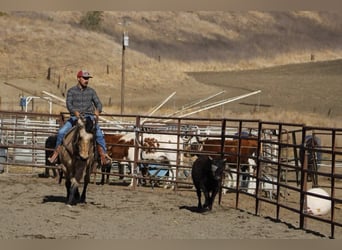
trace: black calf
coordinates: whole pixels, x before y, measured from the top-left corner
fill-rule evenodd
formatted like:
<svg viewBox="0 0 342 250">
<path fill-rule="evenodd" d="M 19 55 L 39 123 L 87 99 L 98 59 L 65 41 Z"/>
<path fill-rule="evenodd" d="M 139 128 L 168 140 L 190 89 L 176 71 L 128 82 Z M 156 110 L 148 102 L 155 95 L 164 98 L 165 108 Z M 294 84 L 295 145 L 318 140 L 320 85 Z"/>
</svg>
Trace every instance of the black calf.
<svg viewBox="0 0 342 250">
<path fill-rule="evenodd" d="M 192 169 L 192 177 L 194 186 L 195 186 L 198 199 L 198 209 L 207 209 L 211 211 L 215 197 L 219 190 L 221 184 L 222 176 L 225 164 L 223 159 L 212 159 L 208 156 L 200 155 L 193 164 Z M 201 201 L 201 192 L 203 192 L 205 197 L 205 202 L 203 207 Z"/>
<path fill-rule="evenodd" d="M 53 152 L 55 147 L 56 147 L 57 135 L 52 135 L 48 137 L 45 142 L 45 149 L 46 147 L 45 154 L 45 165 L 48 166 L 55 166 L 55 163 L 50 163 L 50 161 L 48 159 Z M 54 178 L 57 177 L 57 171 L 55 168 L 45 168 L 45 172 L 44 176 L 47 177 L 51 176 L 50 175 L 49 170 L 51 169 Z"/>
</svg>

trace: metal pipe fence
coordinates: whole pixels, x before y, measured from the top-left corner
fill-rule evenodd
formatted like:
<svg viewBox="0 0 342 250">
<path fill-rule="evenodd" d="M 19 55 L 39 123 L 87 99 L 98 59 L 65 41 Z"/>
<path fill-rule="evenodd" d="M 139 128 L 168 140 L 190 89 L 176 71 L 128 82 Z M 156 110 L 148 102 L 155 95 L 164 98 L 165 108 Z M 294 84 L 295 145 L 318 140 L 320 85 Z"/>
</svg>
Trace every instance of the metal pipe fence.
<svg viewBox="0 0 342 250">
<path fill-rule="evenodd" d="M 130 146 L 117 142 L 113 143 L 107 142 L 108 147 L 127 147 L 132 153 L 130 158 L 113 158 L 110 174 L 99 169 L 94 173 L 94 182 L 98 181 L 97 177 L 103 174 L 109 174 L 109 181 L 116 183 L 129 180 L 135 189 L 139 184 L 154 187 L 161 184 L 169 184 L 177 193 L 192 187 L 191 172 L 192 164 L 198 154 L 209 154 L 215 157 L 224 157 L 229 159 L 217 202 L 233 207 L 289 224 L 294 227 L 313 231 L 332 238 L 342 238 L 342 128 L 315 127 L 298 124 L 271 122 L 256 120 L 191 118 L 103 114 L 99 124 L 105 134 L 118 135 L 131 135 L 134 141 Z M 65 114 L 57 115 L 34 113 L 0 111 L 0 167 L 9 174 L 14 173 L 13 169 L 19 166 L 29 169 L 31 174 L 39 173 L 46 168 L 58 168 L 58 166 L 46 166 L 45 161 L 45 142 L 48 136 L 56 134 Z M 219 149 L 213 152 L 202 151 L 204 143 L 215 140 L 220 142 Z M 242 141 L 246 139 L 254 141 L 257 149 L 253 154 L 245 155 L 243 148 L 248 148 Z M 316 144 L 307 144 L 309 139 L 317 139 Z M 157 157 L 146 157 L 147 153 L 154 154 L 158 153 Z M 316 192 L 323 189 L 327 194 Z M 236 142 L 235 146 L 230 145 L 232 141 Z M 228 147 L 235 148 L 234 152 Z M 156 148 L 151 148 L 152 143 Z M 248 158 L 248 163 L 243 159 Z M 145 167 L 146 173 L 142 172 Z"/>
</svg>

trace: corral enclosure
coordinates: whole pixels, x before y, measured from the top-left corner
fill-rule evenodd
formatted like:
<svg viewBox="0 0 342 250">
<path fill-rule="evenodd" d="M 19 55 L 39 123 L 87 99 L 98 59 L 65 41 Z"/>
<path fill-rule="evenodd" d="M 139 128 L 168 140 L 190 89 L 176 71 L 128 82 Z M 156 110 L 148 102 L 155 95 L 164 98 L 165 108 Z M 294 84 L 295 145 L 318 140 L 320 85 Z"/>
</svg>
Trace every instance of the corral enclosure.
<svg viewBox="0 0 342 250">
<path fill-rule="evenodd" d="M 294 227 L 313 231 L 329 237 L 342 238 L 341 204 L 342 200 L 342 129 L 317 127 L 310 127 L 299 124 L 268 122 L 258 120 L 181 118 L 138 116 L 121 116 L 113 114 L 101 115 L 100 124 L 105 134 L 132 134 L 136 142 L 130 147 L 134 152 L 134 157 L 129 159 L 113 159 L 108 185 L 127 185 L 132 181 L 132 191 L 138 188 L 158 189 L 167 184 L 172 187 L 177 194 L 191 190 L 192 184 L 190 172 L 196 154 L 207 154 L 197 146 L 207 140 L 238 141 L 237 147 L 242 147 L 241 140 L 248 139 L 257 142 L 257 154 L 245 155 L 238 150 L 230 155 L 225 150 L 226 144 L 219 150 L 210 154 L 225 157 L 235 156 L 235 161 L 228 162 L 221 191 L 216 202 L 232 208 L 240 209 L 261 216 L 288 223 Z M 46 168 L 57 168 L 45 165 L 45 141 L 48 136 L 56 133 L 62 116 L 48 114 L 0 111 L 0 134 L 2 154 L 1 166 L 6 174 L 43 174 Z M 153 149 L 162 156 L 172 156 L 167 159 L 160 157 L 153 160 L 141 157 L 141 153 L 146 147 L 145 138 L 157 138 L 158 148 Z M 321 199 L 321 203 L 329 202 L 329 211 L 322 214 L 308 211 L 308 196 Z M 308 137 L 319 138 L 319 145 L 312 147 L 304 143 Z M 328 192 L 328 196 L 307 192 L 312 188 L 320 188 Z M 100 169 L 93 175 L 92 182 L 100 183 Z M 301 150 L 306 155 L 303 165 L 300 158 Z M 251 161 L 247 165 L 241 160 L 247 156 Z M 310 168 L 309 156 L 314 154 L 314 160 Z M 148 174 L 142 175 L 143 166 Z M 121 161 L 123 168 L 118 168 Z M 117 144 L 107 146 L 123 146 Z"/>
</svg>

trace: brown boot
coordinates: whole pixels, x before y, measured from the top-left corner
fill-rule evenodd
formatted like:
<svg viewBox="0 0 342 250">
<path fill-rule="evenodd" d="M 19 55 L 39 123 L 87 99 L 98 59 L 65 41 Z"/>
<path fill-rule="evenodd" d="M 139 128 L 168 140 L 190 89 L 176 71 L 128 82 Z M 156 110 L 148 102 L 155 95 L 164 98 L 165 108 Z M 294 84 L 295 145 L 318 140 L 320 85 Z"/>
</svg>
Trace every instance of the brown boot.
<svg viewBox="0 0 342 250">
<path fill-rule="evenodd" d="M 97 145 L 97 149 L 100 156 L 101 161 L 101 165 L 105 165 L 110 164 L 112 159 L 111 158 L 108 154 L 105 154 L 101 146 L 99 145 Z"/>
<path fill-rule="evenodd" d="M 54 151 L 52 155 L 48 158 L 48 161 L 51 163 L 55 163 L 57 160 L 59 153 L 61 149 L 61 148 L 60 144 Z"/>
</svg>

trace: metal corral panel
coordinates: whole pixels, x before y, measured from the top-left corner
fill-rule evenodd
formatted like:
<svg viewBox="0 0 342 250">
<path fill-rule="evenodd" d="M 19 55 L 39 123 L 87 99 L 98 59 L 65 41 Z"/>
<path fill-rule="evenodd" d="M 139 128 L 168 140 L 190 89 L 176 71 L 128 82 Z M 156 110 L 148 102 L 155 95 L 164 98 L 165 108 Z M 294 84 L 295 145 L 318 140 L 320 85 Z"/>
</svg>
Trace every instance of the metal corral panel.
<svg viewBox="0 0 342 250">
<path fill-rule="evenodd" d="M 45 121 L 43 120 L 36 120 L 30 119 L 26 118 L 5 118 L 0 120 L 1 133 L 0 136 L 2 145 L 7 147 L 9 149 L 8 152 L 10 156 L 6 161 L 10 161 L 14 163 L 35 164 L 45 164 L 45 141 L 48 136 L 52 134 L 56 133 L 59 126 L 55 120 L 49 119 Z M 7 150 L 6 153 L 7 156 Z"/>
</svg>

